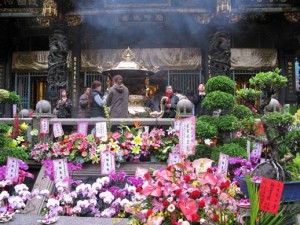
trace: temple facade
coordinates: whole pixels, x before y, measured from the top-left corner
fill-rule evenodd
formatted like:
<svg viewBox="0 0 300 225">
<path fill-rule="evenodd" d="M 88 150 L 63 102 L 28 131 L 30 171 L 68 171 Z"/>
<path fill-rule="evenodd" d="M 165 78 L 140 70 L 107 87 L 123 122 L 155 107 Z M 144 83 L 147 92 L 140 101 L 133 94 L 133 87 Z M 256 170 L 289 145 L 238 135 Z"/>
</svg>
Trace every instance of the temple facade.
<svg viewBox="0 0 300 225">
<path fill-rule="evenodd" d="M 20 108 L 35 109 L 35 104 L 42 99 L 49 99 L 52 103 L 57 100 L 60 88 L 67 88 L 76 110 L 79 97 L 85 86 L 90 86 L 93 80 L 101 80 L 104 88 L 109 75 L 103 72 L 115 66 L 124 59 L 123 54 L 126 49 L 130 48 L 134 54 L 133 60 L 151 71 L 156 71 L 154 75 L 149 76 L 149 84 L 157 92 L 163 92 L 166 85 L 170 84 L 188 96 L 196 93 L 198 84 L 215 75 L 226 75 L 235 80 L 238 88 L 249 87 L 248 79 L 258 72 L 270 70 L 279 67 L 288 79 L 288 85 L 280 94 L 280 103 L 296 103 L 298 91 L 295 84 L 299 81 L 294 69 L 300 54 L 300 2 L 295 0 L 98 0 L 1 0 L 0 5 L 0 84 L 0 88 L 16 91 L 21 97 Z M 144 94 L 145 84 L 145 74 L 124 74 L 124 82 L 131 94 Z M 9 117 L 9 108 L 4 114 Z M 74 109 L 74 118 L 77 114 Z"/>
</svg>

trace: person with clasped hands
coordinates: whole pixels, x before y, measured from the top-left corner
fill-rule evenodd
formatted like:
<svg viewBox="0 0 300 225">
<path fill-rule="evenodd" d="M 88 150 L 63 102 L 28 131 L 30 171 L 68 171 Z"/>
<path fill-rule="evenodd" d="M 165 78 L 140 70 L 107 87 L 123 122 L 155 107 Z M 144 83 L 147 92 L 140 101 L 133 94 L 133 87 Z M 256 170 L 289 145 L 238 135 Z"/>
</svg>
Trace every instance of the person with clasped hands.
<svg viewBox="0 0 300 225">
<path fill-rule="evenodd" d="M 92 90 L 90 96 L 90 117 L 93 118 L 104 118 L 106 117 L 105 113 L 104 106 L 106 103 L 106 96 L 103 96 L 101 92 L 102 88 L 102 83 L 99 81 L 94 81 L 92 84 Z"/>
<path fill-rule="evenodd" d="M 71 118 L 72 107 L 72 103 L 70 99 L 67 96 L 67 91 L 65 89 L 61 89 L 60 94 L 60 98 L 57 102 L 56 108 L 57 112 L 57 117 L 60 118 Z"/>
<path fill-rule="evenodd" d="M 203 105 L 202 107 L 202 102 L 206 95 L 205 88 L 204 84 L 200 83 L 198 87 L 198 94 L 197 94 L 193 97 L 192 101 L 195 106 L 195 115 L 197 116 L 199 116 L 206 113 L 203 112 L 205 111 Z"/>
<path fill-rule="evenodd" d="M 178 95 L 177 97 L 173 92 L 173 87 L 171 85 L 167 85 L 169 86 L 166 86 L 166 90 L 165 97 L 167 97 L 167 98 L 164 103 L 164 113 L 162 117 L 165 118 L 174 118 L 176 117 L 176 113 L 177 105 L 179 101 Z"/>
</svg>

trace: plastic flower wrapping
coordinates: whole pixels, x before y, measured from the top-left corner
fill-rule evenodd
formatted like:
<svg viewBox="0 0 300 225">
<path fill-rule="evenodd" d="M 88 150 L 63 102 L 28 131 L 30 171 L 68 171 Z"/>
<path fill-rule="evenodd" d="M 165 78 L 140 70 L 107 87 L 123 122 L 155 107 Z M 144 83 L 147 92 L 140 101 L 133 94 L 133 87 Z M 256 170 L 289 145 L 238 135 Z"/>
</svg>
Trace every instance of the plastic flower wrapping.
<svg viewBox="0 0 300 225">
<path fill-rule="evenodd" d="M 130 203 L 125 206 L 127 211 L 134 215 L 130 220 L 132 224 L 170 224 L 174 225 L 195 223 L 198 224 L 230 224 L 234 222 L 237 211 L 237 203 L 234 197 L 237 193 L 239 189 L 235 183 L 230 181 L 225 175 L 209 168 L 206 172 L 202 172 L 196 169 L 190 161 L 183 164 L 176 164 L 154 172 L 153 177 L 149 176 L 145 176 L 144 182 L 141 186 L 137 187 L 136 192 L 146 196 L 145 200 L 138 203 Z"/>
</svg>

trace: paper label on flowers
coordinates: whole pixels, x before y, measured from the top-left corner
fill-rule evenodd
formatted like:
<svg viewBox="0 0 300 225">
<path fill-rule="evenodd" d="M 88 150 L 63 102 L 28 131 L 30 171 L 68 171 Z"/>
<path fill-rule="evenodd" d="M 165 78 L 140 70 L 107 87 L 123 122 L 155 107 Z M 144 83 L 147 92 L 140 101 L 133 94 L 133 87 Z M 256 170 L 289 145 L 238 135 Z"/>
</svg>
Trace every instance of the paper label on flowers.
<svg viewBox="0 0 300 225">
<path fill-rule="evenodd" d="M 225 154 L 221 153 L 220 154 L 218 164 L 218 171 L 221 173 L 227 174 L 228 170 L 228 168 L 229 156 Z"/>
<path fill-rule="evenodd" d="M 88 130 L 88 122 L 78 122 L 77 125 L 77 133 L 83 134 L 83 135 L 87 136 Z"/>
<path fill-rule="evenodd" d="M 194 115 L 193 117 L 191 117 L 181 120 L 179 134 L 179 141 L 180 153 L 184 155 L 191 155 L 195 154 L 195 127 L 196 119 Z"/>
<path fill-rule="evenodd" d="M 115 171 L 115 157 L 113 153 L 108 151 L 105 151 L 101 152 L 101 174 L 106 175 L 110 173 L 111 171 Z"/>
<path fill-rule="evenodd" d="M 175 131 L 179 131 L 180 129 L 180 125 L 181 121 L 179 120 L 175 120 L 173 126 Z"/>
<path fill-rule="evenodd" d="M 144 126 L 144 132 L 145 134 L 149 134 L 149 126 Z"/>
<path fill-rule="evenodd" d="M 63 131 L 61 122 L 57 122 L 53 123 L 53 134 L 55 138 L 58 137 L 60 137 L 64 135 L 64 131 Z"/>
<path fill-rule="evenodd" d="M 137 167 L 135 174 L 136 177 L 142 177 L 142 179 L 147 172 L 148 174 L 148 169 L 139 167 Z"/>
<path fill-rule="evenodd" d="M 263 177 L 262 178 L 262 179 L 259 190 L 259 200 L 260 198 L 259 208 L 263 211 L 269 212 L 275 214 L 279 213 L 278 212 L 282 194 L 284 186 L 284 182 L 282 182 L 275 180 L 270 179 Z"/>
<path fill-rule="evenodd" d="M 259 159 L 261 157 L 263 144 L 260 142 L 255 142 L 253 146 L 253 151 L 252 149 L 250 156 L 252 157 L 250 158 L 255 158 Z"/>
<path fill-rule="evenodd" d="M 168 162 L 168 166 L 179 163 L 181 162 L 180 155 L 181 154 L 173 153 L 169 153 Z"/>
<path fill-rule="evenodd" d="M 54 180 L 56 184 L 56 182 L 65 181 L 69 179 L 69 173 L 67 163 L 67 159 L 56 159 L 58 160 L 53 160 L 54 176 Z"/>
<path fill-rule="evenodd" d="M 47 118 L 41 118 L 40 121 L 40 133 L 44 134 L 48 134 L 49 132 L 49 119 Z"/>
<path fill-rule="evenodd" d="M 107 123 L 105 122 L 97 122 L 96 125 L 96 137 L 101 138 L 107 139 Z"/>
<path fill-rule="evenodd" d="M 14 181 L 18 181 L 19 173 L 19 160 L 15 158 L 11 157 L 8 157 L 7 160 L 6 170 L 5 179 L 7 180 Z"/>
<path fill-rule="evenodd" d="M 12 106 L 13 108 L 12 112 L 13 110 L 13 116 L 14 118 L 17 113 L 17 104 L 13 104 Z"/>
</svg>

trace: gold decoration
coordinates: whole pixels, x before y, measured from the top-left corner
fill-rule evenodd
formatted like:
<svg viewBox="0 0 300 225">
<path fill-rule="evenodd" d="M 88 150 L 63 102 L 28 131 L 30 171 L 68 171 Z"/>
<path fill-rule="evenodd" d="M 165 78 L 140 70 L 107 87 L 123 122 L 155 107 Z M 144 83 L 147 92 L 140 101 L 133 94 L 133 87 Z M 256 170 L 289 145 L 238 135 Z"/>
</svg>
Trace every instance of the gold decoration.
<svg viewBox="0 0 300 225">
<path fill-rule="evenodd" d="M 68 26 L 76 26 L 78 25 L 82 22 L 81 17 L 77 15 L 72 15 L 74 16 L 67 16 L 65 19 L 68 24 Z"/>
<path fill-rule="evenodd" d="M 36 18 L 37 21 L 41 26 L 45 27 L 49 27 L 50 25 L 50 21 L 52 20 L 48 17 L 40 17 Z"/>
<path fill-rule="evenodd" d="M 135 58 L 135 55 L 133 51 L 128 47 L 123 53 L 122 55 L 122 59 L 123 59 L 128 62 Z"/>
<path fill-rule="evenodd" d="M 57 16 L 57 2 L 56 4 L 55 0 L 44 0 L 43 5 L 42 13 L 44 16 L 55 17 Z"/>
<path fill-rule="evenodd" d="M 288 13 L 284 13 L 285 18 L 290 22 L 295 23 L 299 23 L 300 21 L 300 13 L 298 12 L 290 12 Z"/>
</svg>

